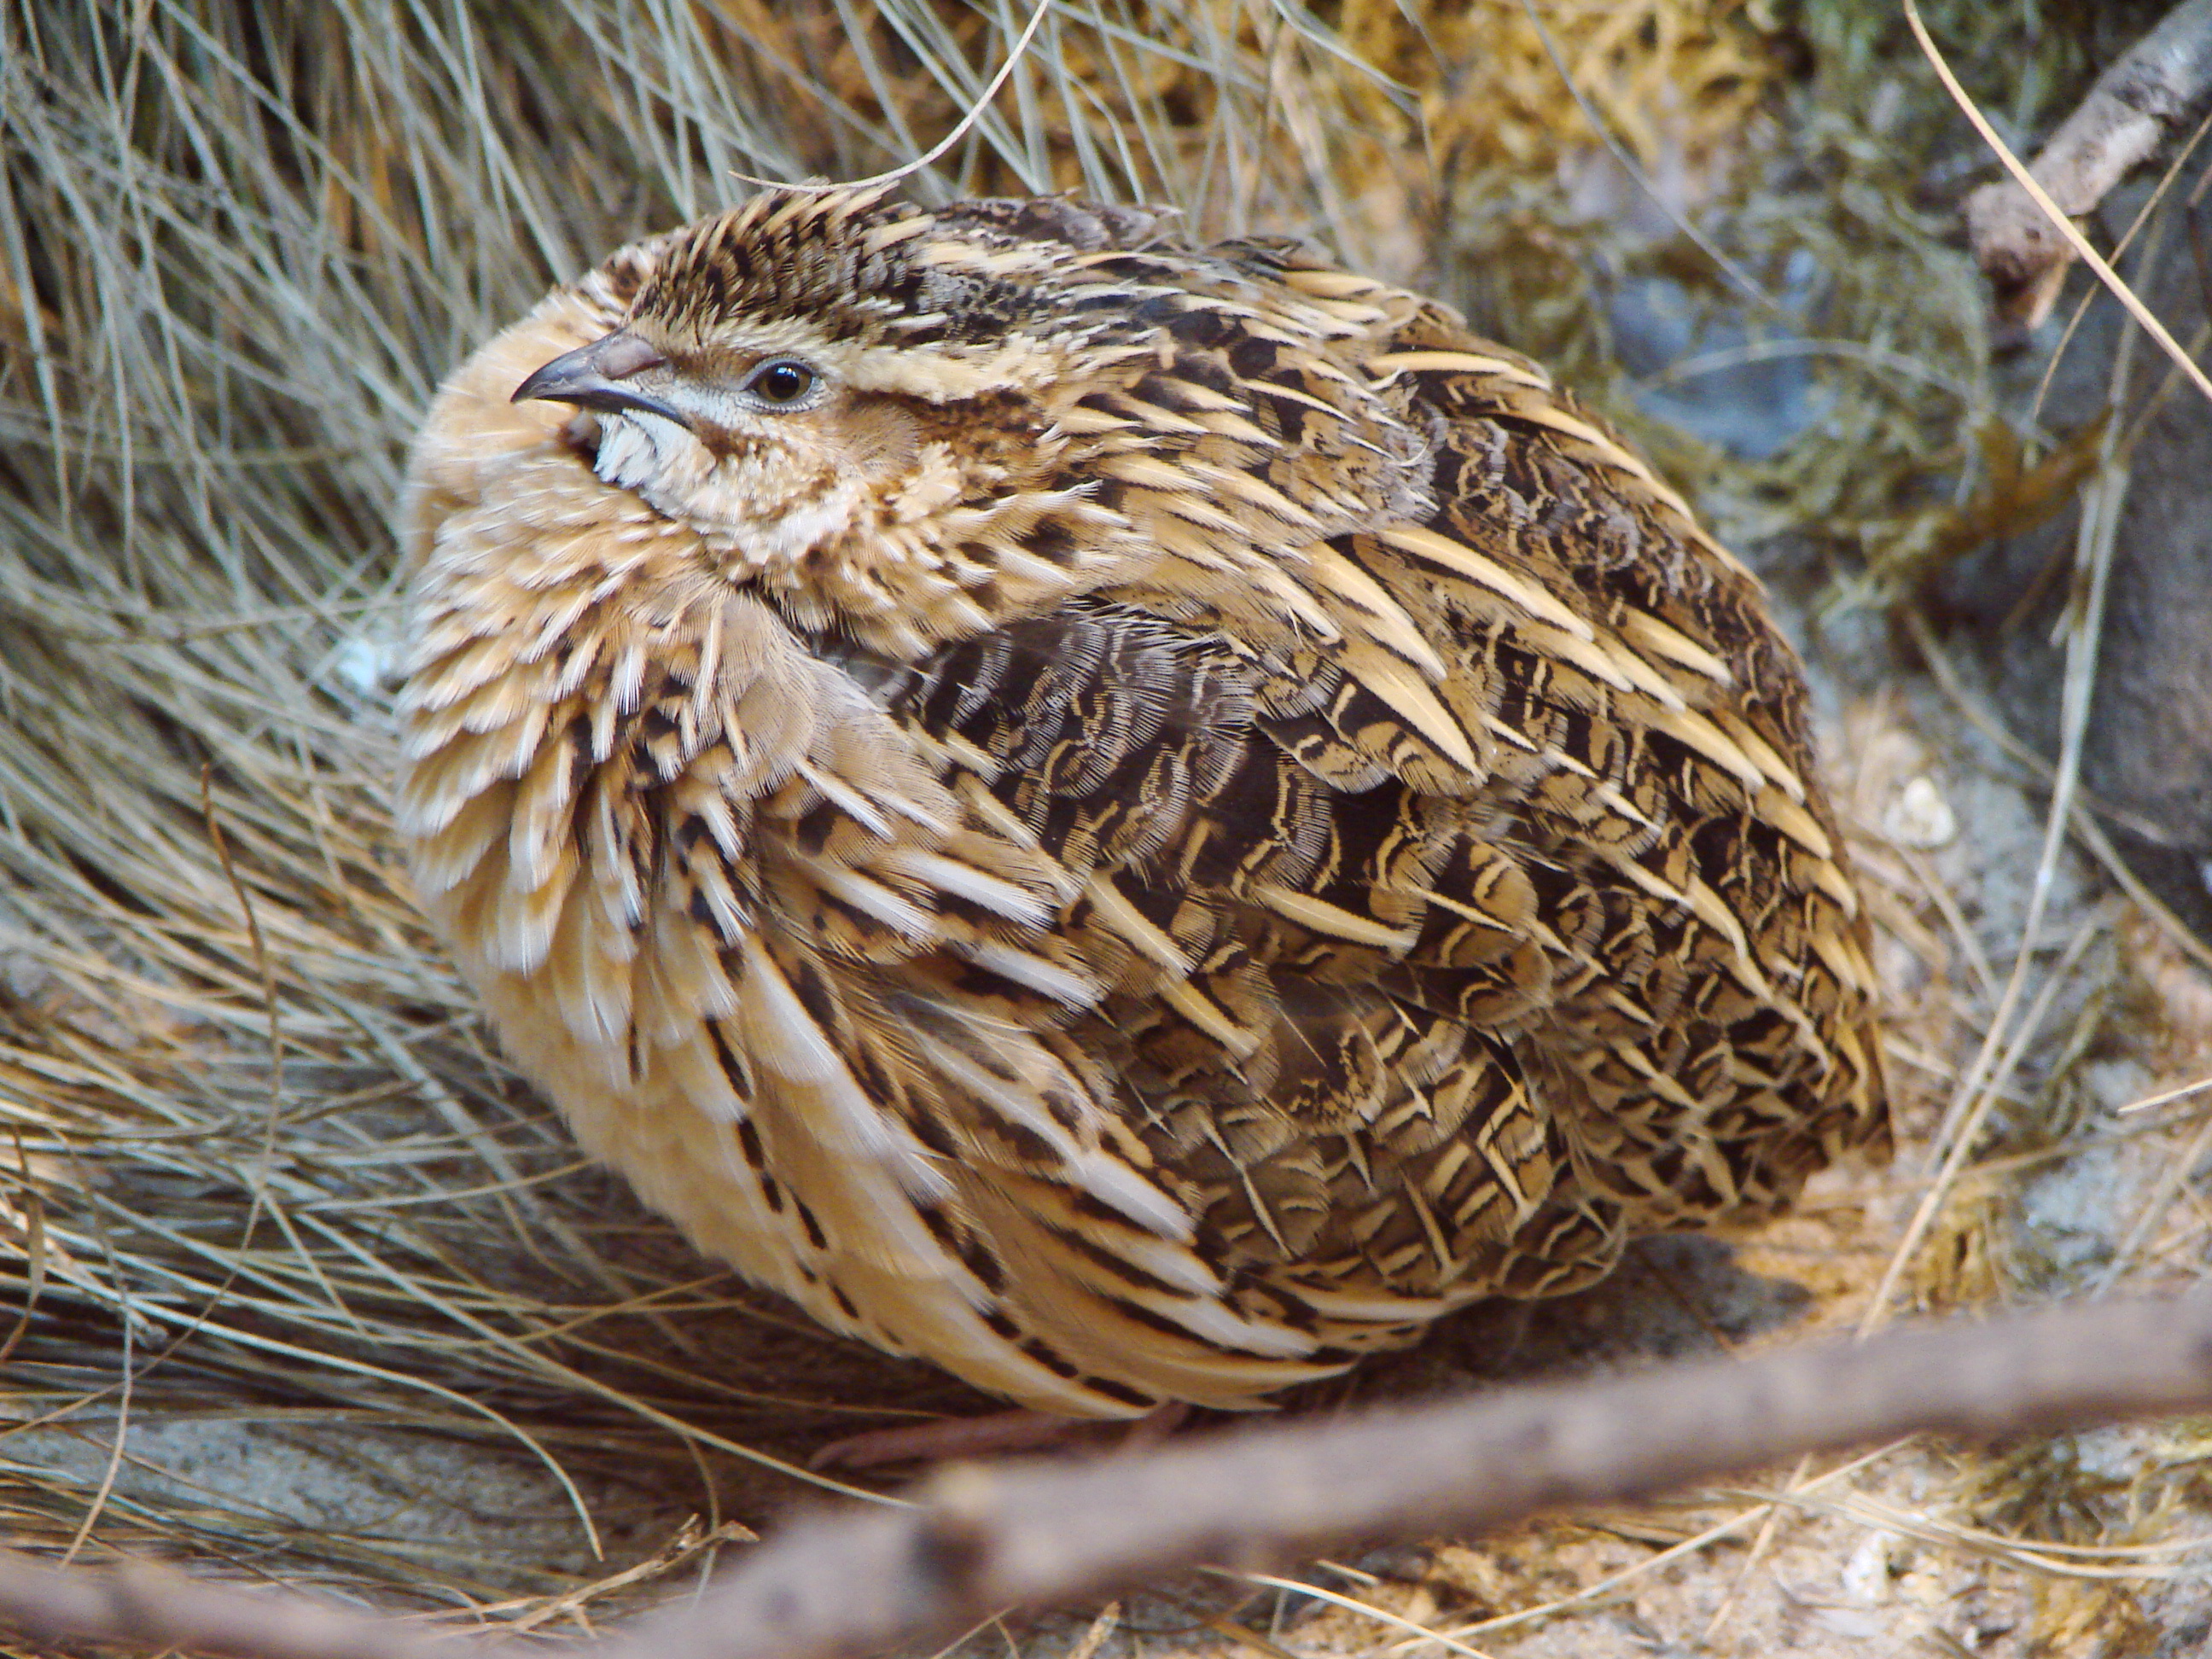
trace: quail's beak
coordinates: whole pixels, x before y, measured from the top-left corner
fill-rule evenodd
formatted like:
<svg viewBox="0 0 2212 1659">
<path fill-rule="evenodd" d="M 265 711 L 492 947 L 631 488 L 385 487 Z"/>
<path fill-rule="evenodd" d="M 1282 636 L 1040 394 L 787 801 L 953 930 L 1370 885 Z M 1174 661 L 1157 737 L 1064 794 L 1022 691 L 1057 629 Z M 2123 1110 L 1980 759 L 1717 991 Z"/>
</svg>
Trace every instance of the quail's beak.
<svg viewBox="0 0 2212 1659">
<path fill-rule="evenodd" d="M 530 374 L 513 393 L 512 402 L 540 399 L 567 402 L 586 409 L 610 412 L 629 409 L 655 414 L 690 430 L 690 418 L 667 403 L 641 392 L 628 383 L 633 376 L 664 364 L 666 360 L 643 339 L 619 330 L 596 341 L 551 360 Z"/>
</svg>

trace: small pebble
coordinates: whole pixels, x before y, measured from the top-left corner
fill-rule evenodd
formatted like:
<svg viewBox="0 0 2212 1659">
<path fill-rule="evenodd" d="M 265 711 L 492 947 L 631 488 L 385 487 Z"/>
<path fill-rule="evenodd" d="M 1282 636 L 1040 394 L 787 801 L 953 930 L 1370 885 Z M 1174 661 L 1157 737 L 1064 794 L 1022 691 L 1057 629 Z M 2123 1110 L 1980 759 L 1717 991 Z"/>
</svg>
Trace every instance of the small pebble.
<svg viewBox="0 0 2212 1659">
<path fill-rule="evenodd" d="M 1919 850 L 1929 850 L 1948 845 L 1956 838 L 1958 829 L 1955 815 L 1935 782 L 1924 774 L 1911 779 L 1882 816 L 1883 834 L 1894 844 Z"/>
</svg>

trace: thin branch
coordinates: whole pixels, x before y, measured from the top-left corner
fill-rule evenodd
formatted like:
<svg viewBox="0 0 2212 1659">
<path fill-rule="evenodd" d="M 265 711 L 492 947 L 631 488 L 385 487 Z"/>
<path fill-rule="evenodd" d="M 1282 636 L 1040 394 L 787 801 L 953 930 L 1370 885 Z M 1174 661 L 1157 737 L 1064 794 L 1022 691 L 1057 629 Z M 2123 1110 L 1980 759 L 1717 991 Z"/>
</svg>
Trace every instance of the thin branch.
<svg viewBox="0 0 2212 1659">
<path fill-rule="evenodd" d="M 1559 1505 L 1628 1500 L 1812 1453 L 1931 1431 L 2002 1437 L 2212 1405 L 2212 1295 L 2172 1300 L 2094 1304 L 1978 1322 L 1960 1320 L 1889 1331 L 1859 1342 L 1806 1345 L 1752 1358 L 1668 1365 L 1632 1378 L 1497 1391 L 1469 1401 L 1376 1413 L 1347 1421 L 1280 1425 L 1190 1440 L 1143 1456 L 948 1469 L 923 1487 L 913 1509 L 827 1515 L 792 1526 L 712 1586 L 602 1642 L 527 1652 L 592 1659 L 842 1659 L 951 1636 L 992 1612 L 1058 1605 L 1198 1563 L 1253 1569 L 1352 1542 L 1497 1528 Z M 76 1640 L 259 1659 L 515 1659 L 520 1644 L 440 1636 L 284 1595 L 197 1583 L 152 1568 L 69 1571 L 0 1553 L 0 1620 L 38 1638 Z"/>
<path fill-rule="evenodd" d="M 2047 198 L 2039 204 L 2023 179 L 2010 177 L 1984 185 L 1968 198 L 1965 210 L 1975 258 L 1996 289 L 1999 313 L 2008 322 L 2032 330 L 2048 313 L 2076 247 L 2047 210 L 2075 218 L 2093 211 L 2112 188 L 2192 118 L 2212 92 L 2212 0 L 2186 0 L 2102 74 L 2081 105 L 2045 143 L 2028 172 Z"/>
<path fill-rule="evenodd" d="M 197 1580 L 151 1563 L 134 1560 L 112 1568 L 69 1568 L 49 1565 L 15 1551 L 0 1551 L 0 1625 L 35 1642 L 97 1642 L 146 1652 L 172 1649 L 226 1659 L 485 1659 L 501 1648 L 513 1656 L 525 1651 L 520 1644 L 490 1644 L 280 1591 L 262 1592 Z"/>
<path fill-rule="evenodd" d="M 2055 230 L 2205 398 L 2212 401 L 2212 380 L 2197 366 L 2144 302 L 2095 250 L 1996 132 L 1960 84 L 1927 30 L 1914 0 L 1903 0 L 1905 17 L 1923 52 L 1947 91 L 1984 140 Z"/>
<path fill-rule="evenodd" d="M 1469 1401 L 1375 1414 L 1351 1423 L 1247 1431 L 1135 1459 L 1073 1466 L 951 1469 L 929 1484 L 914 1510 L 799 1526 L 764 1547 L 695 1607 L 653 1618 L 594 1659 L 683 1654 L 692 1659 L 828 1659 L 950 1632 L 989 1607 L 1042 1607 L 1200 1561 L 1255 1567 L 1352 1540 L 1498 1527 L 1552 1506 L 1632 1499 L 1808 1451 L 1832 1450 L 1927 1429 L 1992 1437 L 2120 1415 L 2169 1411 L 2212 1400 L 2212 1297 L 2116 1304 L 1886 1333 L 1858 1344 L 1813 1344 L 1747 1361 L 1717 1360 L 1667 1367 L 1635 1378 L 1498 1392 Z"/>
</svg>

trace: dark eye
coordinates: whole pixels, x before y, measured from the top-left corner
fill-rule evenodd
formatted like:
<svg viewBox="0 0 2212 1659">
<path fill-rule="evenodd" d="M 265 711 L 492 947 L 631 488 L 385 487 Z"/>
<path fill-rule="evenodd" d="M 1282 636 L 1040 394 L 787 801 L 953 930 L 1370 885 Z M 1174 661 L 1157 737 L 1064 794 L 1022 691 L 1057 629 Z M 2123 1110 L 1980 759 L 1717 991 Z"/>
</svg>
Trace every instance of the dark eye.
<svg viewBox="0 0 2212 1659">
<path fill-rule="evenodd" d="M 805 362 L 791 358 L 776 358 L 761 365 L 744 384 L 744 389 L 769 406 L 788 406 L 799 403 L 813 391 L 819 381 L 816 372 Z"/>
</svg>

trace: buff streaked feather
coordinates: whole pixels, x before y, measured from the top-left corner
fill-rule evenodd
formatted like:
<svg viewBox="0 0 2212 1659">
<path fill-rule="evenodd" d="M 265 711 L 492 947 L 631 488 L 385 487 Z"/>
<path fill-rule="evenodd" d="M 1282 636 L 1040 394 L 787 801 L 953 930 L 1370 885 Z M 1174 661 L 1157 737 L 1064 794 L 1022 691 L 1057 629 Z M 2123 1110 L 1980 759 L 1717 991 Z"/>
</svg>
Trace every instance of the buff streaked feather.
<svg viewBox="0 0 2212 1659">
<path fill-rule="evenodd" d="M 1803 684 L 1753 580 L 1640 458 L 1532 366 L 1421 298 L 1270 243 L 1182 246 L 1157 215 L 1060 199 L 916 208 L 876 190 L 773 194 L 617 254 L 483 348 L 441 392 L 410 465 L 411 640 L 396 814 L 422 896 L 514 1054 L 578 1131 L 697 1242 L 833 1325 L 1047 1411 L 1128 1416 L 1169 1398 L 1236 1407 L 1343 1366 L 1482 1295 L 1552 1296 L 1607 1272 L 1628 1235 L 1773 1210 L 1815 1164 L 1886 1134 L 1863 921 L 1807 743 Z M 510 401 L 526 375 L 618 331 L 646 341 L 634 389 L 683 417 L 637 419 L 618 398 Z M 748 401 L 748 375 L 780 354 L 817 378 L 790 410 Z"/>
</svg>

